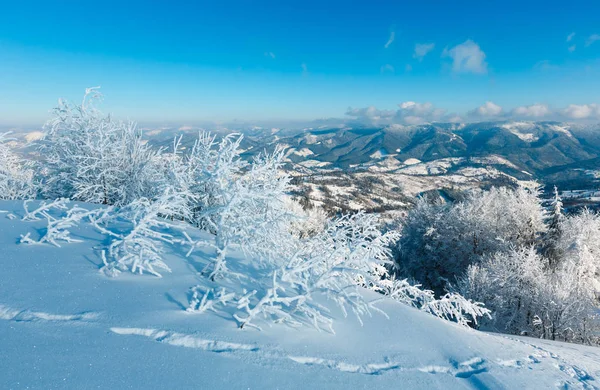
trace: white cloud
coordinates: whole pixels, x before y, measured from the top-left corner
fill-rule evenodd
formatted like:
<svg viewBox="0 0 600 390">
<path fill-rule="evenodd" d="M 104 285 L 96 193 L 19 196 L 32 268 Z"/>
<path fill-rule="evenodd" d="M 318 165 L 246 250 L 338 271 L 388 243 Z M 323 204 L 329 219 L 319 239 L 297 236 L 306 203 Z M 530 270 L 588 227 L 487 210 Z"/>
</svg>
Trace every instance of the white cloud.
<svg viewBox="0 0 600 390">
<path fill-rule="evenodd" d="M 445 49 L 441 57 L 448 57 L 452 58 L 452 70 L 456 73 L 470 73 L 483 74 L 487 73 L 487 62 L 485 61 L 486 55 L 481 49 L 479 45 L 471 40 L 467 40 L 461 44 L 455 46 L 449 50 Z"/>
<path fill-rule="evenodd" d="M 569 42 L 573 39 L 576 34 L 577 33 L 574 32 L 570 33 L 567 37 L 566 41 Z"/>
<path fill-rule="evenodd" d="M 395 115 L 395 111 L 391 110 L 380 110 L 373 106 L 362 108 L 348 108 L 346 115 L 354 117 L 360 120 L 367 120 L 370 122 L 378 121 L 384 119 L 390 119 Z"/>
<path fill-rule="evenodd" d="M 394 73 L 395 69 L 394 68 L 391 64 L 386 64 L 380 67 L 382 68 L 380 69 L 381 73 L 384 73 L 389 72 Z"/>
<path fill-rule="evenodd" d="M 423 103 L 419 103 L 411 101 L 407 101 L 399 104 L 398 105 L 403 113 L 408 114 L 421 116 L 426 115 L 437 113 L 443 114 L 444 110 L 440 110 L 435 108 L 432 103 L 428 102 Z"/>
<path fill-rule="evenodd" d="M 568 49 L 570 52 L 574 52 L 576 49 L 576 45 L 571 45 L 573 46 L 569 46 Z"/>
<path fill-rule="evenodd" d="M 418 44 L 418 42 L 415 46 L 413 57 L 414 58 L 419 59 L 417 60 L 422 61 L 425 56 L 434 49 L 435 45 L 434 43 L 424 44 Z"/>
<path fill-rule="evenodd" d="M 346 115 L 353 117 L 360 121 L 372 124 L 406 124 L 410 125 L 421 124 L 436 121 L 442 121 L 445 116 L 446 110 L 437 108 L 430 102 L 420 103 L 409 101 L 398 104 L 398 110 L 380 110 L 373 106 L 362 108 L 348 108 Z"/>
<path fill-rule="evenodd" d="M 359 122 L 371 125 L 389 126 L 393 125 L 404 126 L 425 124 L 434 122 L 451 123 L 459 123 L 485 121 L 510 120 L 521 120 L 529 121 L 552 120 L 595 121 L 600 120 L 600 104 L 595 103 L 578 105 L 571 104 L 561 109 L 553 109 L 546 104 L 541 103 L 519 106 L 506 111 L 499 105 L 491 101 L 465 113 L 448 112 L 447 110 L 436 107 L 430 102 L 422 102 L 406 101 L 398 104 L 398 109 L 378 109 L 375 105 L 362 108 L 348 108 L 346 115 Z"/>
<path fill-rule="evenodd" d="M 413 67 L 412 69 L 412 65 L 408 64 L 406 64 L 405 69 L 406 72 L 408 72 L 412 71 Z"/>
<path fill-rule="evenodd" d="M 401 123 L 412 124 L 418 124 L 441 120 L 444 116 L 447 110 L 436 108 L 431 102 L 419 103 L 411 101 L 407 101 L 399 104 L 399 108 L 396 114 L 396 121 Z"/>
<path fill-rule="evenodd" d="M 486 118 L 499 116 L 502 112 L 502 107 L 488 100 L 485 104 L 469 112 L 469 116 L 474 116 Z"/>
<path fill-rule="evenodd" d="M 585 45 L 586 47 L 591 45 L 597 41 L 600 41 L 600 35 L 598 34 L 592 34 L 587 40 Z"/>
<path fill-rule="evenodd" d="M 552 112 L 548 106 L 544 104 L 536 104 L 531 105 L 527 106 L 521 106 L 513 109 L 512 114 L 519 117 L 530 117 L 539 118 L 550 115 Z"/>
<path fill-rule="evenodd" d="M 269 58 L 275 59 L 276 57 L 274 53 L 272 52 L 266 52 L 263 54 L 267 57 L 271 57 Z"/>
<path fill-rule="evenodd" d="M 384 46 L 385 49 L 389 48 L 390 45 L 394 42 L 395 38 L 395 33 L 396 32 L 392 31 L 388 40 Z"/>
<path fill-rule="evenodd" d="M 593 104 L 587 104 L 579 105 L 571 104 L 563 110 L 563 114 L 567 117 L 573 119 L 579 119 L 600 118 L 600 106 L 597 104 L 591 103 Z"/>
</svg>

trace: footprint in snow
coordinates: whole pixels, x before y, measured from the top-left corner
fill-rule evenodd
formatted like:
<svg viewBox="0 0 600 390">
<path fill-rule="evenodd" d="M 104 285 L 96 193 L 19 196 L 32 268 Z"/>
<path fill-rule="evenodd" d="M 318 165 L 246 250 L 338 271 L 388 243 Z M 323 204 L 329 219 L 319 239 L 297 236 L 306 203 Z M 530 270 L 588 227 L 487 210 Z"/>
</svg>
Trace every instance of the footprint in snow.
<svg viewBox="0 0 600 390">
<path fill-rule="evenodd" d="M 24 310 L 14 309 L 0 304 L 0 320 L 14 321 L 19 322 L 34 322 L 38 321 L 57 322 L 85 322 L 94 320 L 98 317 L 98 313 L 90 312 L 86 312 L 75 314 L 55 314 L 44 312 L 28 310 Z"/>
</svg>

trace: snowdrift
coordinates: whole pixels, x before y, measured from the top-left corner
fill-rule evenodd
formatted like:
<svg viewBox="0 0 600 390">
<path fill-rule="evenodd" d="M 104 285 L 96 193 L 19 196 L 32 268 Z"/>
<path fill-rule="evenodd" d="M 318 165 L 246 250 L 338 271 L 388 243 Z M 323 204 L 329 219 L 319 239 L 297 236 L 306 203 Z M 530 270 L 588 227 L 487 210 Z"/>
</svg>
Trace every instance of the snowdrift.
<svg viewBox="0 0 600 390">
<path fill-rule="evenodd" d="M 109 239 L 85 223 L 71 229 L 71 237 L 82 242 L 62 243 L 60 248 L 49 244 L 33 245 L 19 244 L 19 237 L 28 233 L 35 239 L 42 235 L 46 222 L 22 222 L 23 211 L 22 202 L 1 201 L 0 208 L 0 388 L 14 389 L 29 388 L 138 388 L 205 389 L 386 388 L 600 388 L 600 348 L 479 332 L 447 322 L 392 300 L 384 300 L 378 305 L 390 318 L 375 312 L 361 325 L 352 315 L 347 318 L 333 305 L 324 300 L 335 320 L 335 334 L 304 328 L 263 324 L 261 331 L 251 328 L 240 330 L 231 317 L 217 311 L 200 314 L 187 312 L 190 290 L 202 277 L 199 272 L 214 254 L 209 250 L 196 252 L 187 259 L 184 248 L 168 247 L 164 260 L 172 271 L 161 277 L 123 273 L 112 279 L 98 271 L 103 266 L 100 254 Z M 378 294 L 364 290 L 368 298 L 377 299 Z"/>
</svg>

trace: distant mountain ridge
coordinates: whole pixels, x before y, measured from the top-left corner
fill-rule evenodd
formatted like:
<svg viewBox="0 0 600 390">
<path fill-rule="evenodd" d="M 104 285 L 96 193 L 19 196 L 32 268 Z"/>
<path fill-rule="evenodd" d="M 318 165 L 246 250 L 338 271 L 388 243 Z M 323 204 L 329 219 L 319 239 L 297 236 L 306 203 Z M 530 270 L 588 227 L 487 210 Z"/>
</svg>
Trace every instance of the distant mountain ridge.
<svg viewBox="0 0 600 390">
<path fill-rule="evenodd" d="M 405 127 L 380 127 L 309 129 L 291 134 L 248 132 L 245 146 L 250 148 L 250 153 L 276 143 L 284 144 L 291 148 L 289 155 L 290 161 L 299 162 L 307 159 L 328 163 L 329 167 L 345 169 L 362 164 L 366 164 L 386 158 L 392 158 L 403 164 L 407 160 L 426 162 L 447 158 L 463 158 L 466 162 L 473 158 L 496 156 L 503 158 L 513 166 L 505 168 L 512 174 L 524 179 L 533 177 L 539 180 L 564 184 L 576 180 L 598 180 L 591 171 L 600 170 L 600 126 L 584 126 L 555 122 L 489 122 L 469 124 L 433 124 Z"/>
</svg>

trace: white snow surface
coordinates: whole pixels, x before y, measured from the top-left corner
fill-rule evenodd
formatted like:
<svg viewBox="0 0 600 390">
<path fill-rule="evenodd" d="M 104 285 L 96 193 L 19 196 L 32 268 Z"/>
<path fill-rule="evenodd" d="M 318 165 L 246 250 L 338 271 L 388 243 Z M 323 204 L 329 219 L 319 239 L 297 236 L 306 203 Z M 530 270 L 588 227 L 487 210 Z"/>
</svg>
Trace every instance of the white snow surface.
<svg viewBox="0 0 600 390">
<path fill-rule="evenodd" d="M 98 271 L 102 263 L 99 254 L 108 239 L 86 223 L 71 229 L 71 236 L 83 241 L 62 246 L 18 244 L 19 235 L 31 232 L 33 237 L 43 232 L 45 222 L 23 222 L 22 202 L 2 201 L 0 209 L 0 254 L 0 389 L 89 389 L 94 388 L 123 389 L 404 389 L 600 388 L 600 348 L 488 333 L 460 327 L 386 298 L 378 305 L 390 318 L 377 313 L 365 318 L 363 327 L 354 317 L 345 318 L 330 304 L 336 334 L 319 332 L 311 328 L 291 328 L 285 325 L 262 326 L 264 330 L 249 329 L 239 330 L 233 318 L 222 312 L 186 313 L 189 288 L 207 279 L 198 273 L 214 254 L 208 249 L 185 258 L 186 248 L 167 247 L 165 261 L 173 271 L 160 278 L 149 275 L 122 274 L 111 279 Z M 365 290 L 366 297 L 375 300 L 382 296 Z"/>
</svg>

